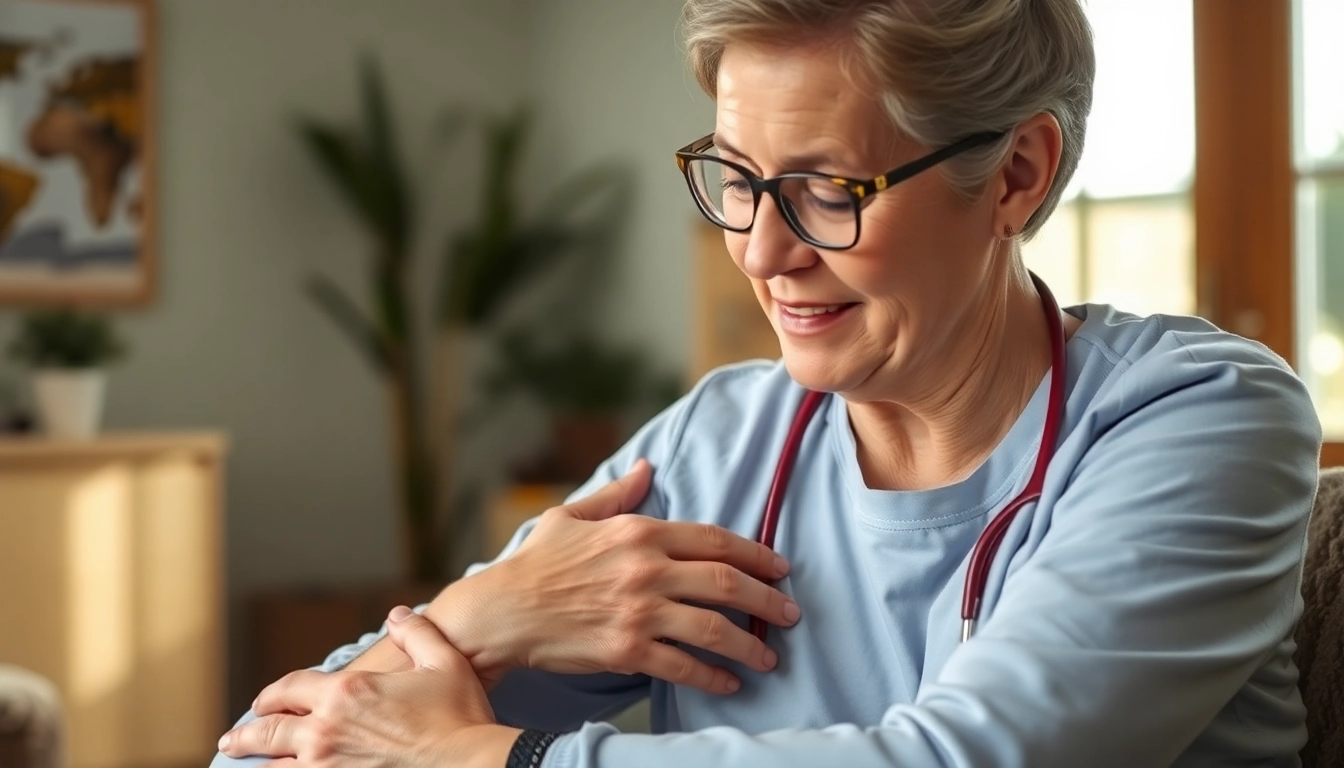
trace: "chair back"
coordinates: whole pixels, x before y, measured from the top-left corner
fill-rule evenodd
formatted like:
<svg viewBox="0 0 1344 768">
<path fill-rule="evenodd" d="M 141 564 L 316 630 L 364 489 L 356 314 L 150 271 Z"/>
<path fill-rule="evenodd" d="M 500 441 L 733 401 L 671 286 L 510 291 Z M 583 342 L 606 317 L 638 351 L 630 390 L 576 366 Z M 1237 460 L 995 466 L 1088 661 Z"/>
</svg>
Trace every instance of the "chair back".
<svg viewBox="0 0 1344 768">
<path fill-rule="evenodd" d="M 1344 466 L 1322 470 L 1309 528 L 1302 587 L 1304 610 L 1295 635 L 1298 648 L 1294 659 L 1300 671 L 1299 687 L 1307 710 L 1308 742 L 1301 752 L 1304 768 L 1334 768 L 1344 765 Z"/>
</svg>

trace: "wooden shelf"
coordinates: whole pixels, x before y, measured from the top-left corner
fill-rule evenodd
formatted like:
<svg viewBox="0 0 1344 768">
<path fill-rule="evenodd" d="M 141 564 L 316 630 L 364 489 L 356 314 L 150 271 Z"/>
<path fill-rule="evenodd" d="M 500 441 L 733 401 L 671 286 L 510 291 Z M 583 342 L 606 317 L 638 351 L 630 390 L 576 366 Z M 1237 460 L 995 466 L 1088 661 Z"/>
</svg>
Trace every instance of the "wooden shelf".
<svg viewBox="0 0 1344 768">
<path fill-rule="evenodd" d="M 223 458 L 226 448 L 226 439 L 222 434 L 204 431 L 176 433 L 110 433 L 86 440 L 54 439 L 38 435 L 0 437 L 0 462 L 11 460 L 24 460 L 134 458 L 166 453 L 190 453 L 216 459 Z"/>
</svg>

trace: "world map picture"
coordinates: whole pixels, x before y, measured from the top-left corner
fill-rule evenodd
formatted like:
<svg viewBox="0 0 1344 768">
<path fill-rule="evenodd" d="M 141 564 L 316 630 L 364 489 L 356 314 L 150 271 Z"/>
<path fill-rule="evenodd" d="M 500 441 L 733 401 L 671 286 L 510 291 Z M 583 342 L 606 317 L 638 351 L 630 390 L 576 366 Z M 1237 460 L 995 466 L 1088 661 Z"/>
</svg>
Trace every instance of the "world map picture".
<svg viewBox="0 0 1344 768">
<path fill-rule="evenodd" d="M 149 126 L 145 75 L 149 3 L 130 0 L 69 0 L 61 2 L 7 0 L 0 4 L 0 303 L 138 303 L 147 299 L 153 276 L 150 242 L 152 199 L 148 176 Z"/>
</svg>

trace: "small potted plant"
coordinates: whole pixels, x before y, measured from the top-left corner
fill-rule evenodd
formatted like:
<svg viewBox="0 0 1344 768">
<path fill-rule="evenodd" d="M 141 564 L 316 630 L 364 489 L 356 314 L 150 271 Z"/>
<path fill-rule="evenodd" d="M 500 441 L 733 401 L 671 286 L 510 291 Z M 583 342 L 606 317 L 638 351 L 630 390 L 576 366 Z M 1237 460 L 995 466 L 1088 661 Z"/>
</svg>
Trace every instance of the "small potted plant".
<svg viewBox="0 0 1344 768">
<path fill-rule="evenodd" d="M 107 317 L 71 309 L 51 309 L 32 312 L 23 318 L 18 334 L 9 348 L 10 357 L 30 366 L 40 422 L 44 433 L 57 438 L 89 438 L 97 433 L 103 409 L 107 365 L 121 357 L 125 349 Z"/>
</svg>

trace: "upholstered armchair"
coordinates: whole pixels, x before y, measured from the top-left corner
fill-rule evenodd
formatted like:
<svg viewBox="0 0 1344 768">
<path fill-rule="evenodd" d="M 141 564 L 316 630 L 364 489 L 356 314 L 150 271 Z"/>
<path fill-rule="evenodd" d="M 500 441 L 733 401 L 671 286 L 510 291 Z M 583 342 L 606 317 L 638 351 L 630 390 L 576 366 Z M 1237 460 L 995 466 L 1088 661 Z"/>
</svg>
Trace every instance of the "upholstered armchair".
<svg viewBox="0 0 1344 768">
<path fill-rule="evenodd" d="M 59 696 L 54 685 L 41 676 L 16 666 L 0 664 L 0 765 L 4 768 L 64 768 L 64 724 Z"/>
</svg>

